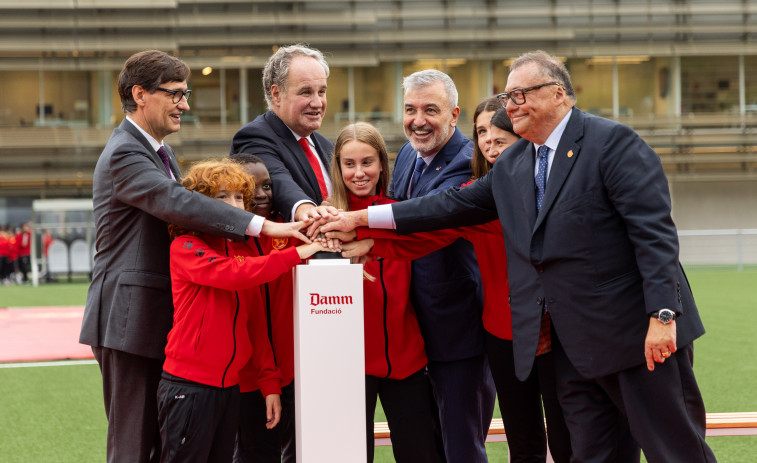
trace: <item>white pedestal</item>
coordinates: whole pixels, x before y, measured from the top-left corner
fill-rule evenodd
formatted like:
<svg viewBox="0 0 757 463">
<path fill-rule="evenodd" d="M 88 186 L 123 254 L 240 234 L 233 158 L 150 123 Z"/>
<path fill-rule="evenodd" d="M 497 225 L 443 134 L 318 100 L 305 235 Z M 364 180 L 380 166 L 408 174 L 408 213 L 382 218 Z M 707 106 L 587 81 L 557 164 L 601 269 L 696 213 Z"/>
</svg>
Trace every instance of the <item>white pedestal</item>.
<svg viewBox="0 0 757 463">
<path fill-rule="evenodd" d="M 346 259 L 310 260 L 309 265 L 298 265 L 295 271 L 294 304 L 295 390 L 295 425 L 298 463 L 352 463 L 366 461 L 365 406 L 365 375 L 362 266 L 352 264 Z"/>
</svg>

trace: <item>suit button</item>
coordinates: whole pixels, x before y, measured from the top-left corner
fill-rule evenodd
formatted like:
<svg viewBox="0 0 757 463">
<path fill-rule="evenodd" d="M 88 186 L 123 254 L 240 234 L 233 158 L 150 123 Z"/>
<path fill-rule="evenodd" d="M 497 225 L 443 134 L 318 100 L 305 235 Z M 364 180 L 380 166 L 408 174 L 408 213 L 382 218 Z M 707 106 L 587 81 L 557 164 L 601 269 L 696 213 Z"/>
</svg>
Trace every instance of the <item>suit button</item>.
<svg viewBox="0 0 757 463">
<path fill-rule="evenodd" d="M 537 297 L 536 303 L 538 304 L 536 305 L 542 305 L 542 299 L 541 297 Z"/>
</svg>

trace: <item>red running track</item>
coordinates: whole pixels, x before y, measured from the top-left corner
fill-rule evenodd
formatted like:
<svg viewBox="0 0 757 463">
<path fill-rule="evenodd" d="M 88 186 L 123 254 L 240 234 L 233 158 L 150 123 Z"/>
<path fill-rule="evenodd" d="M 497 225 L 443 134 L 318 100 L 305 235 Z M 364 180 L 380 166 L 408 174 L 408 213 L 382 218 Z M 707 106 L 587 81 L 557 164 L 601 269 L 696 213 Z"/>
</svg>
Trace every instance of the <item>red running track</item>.
<svg viewBox="0 0 757 463">
<path fill-rule="evenodd" d="M 94 359 L 90 346 L 79 344 L 78 341 L 84 307 L 37 307 L 35 308 L 16 308 L 0 309 L 0 362 L 27 362 L 72 359 Z"/>
</svg>

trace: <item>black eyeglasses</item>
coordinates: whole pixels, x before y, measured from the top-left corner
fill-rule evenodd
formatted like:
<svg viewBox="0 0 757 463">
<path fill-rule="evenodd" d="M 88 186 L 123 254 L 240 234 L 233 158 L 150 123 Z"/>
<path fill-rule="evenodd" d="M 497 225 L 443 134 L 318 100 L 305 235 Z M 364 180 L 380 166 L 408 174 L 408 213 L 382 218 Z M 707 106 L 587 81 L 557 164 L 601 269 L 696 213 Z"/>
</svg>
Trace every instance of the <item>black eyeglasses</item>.
<svg viewBox="0 0 757 463">
<path fill-rule="evenodd" d="M 554 85 L 564 89 L 564 86 L 558 82 L 550 82 L 526 88 L 517 88 L 505 93 L 498 94 L 497 97 L 502 107 L 506 107 L 509 100 L 513 101 L 514 104 L 521 105 L 526 102 L 526 93 L 533 91 L 542 87 Z"/>
<path fill-rule="evenodd" d="M 192 90 L 188 90 L 184 91 L 180 90 L 172 90 L 160 87 L 158 87 L 155 89 L 171 94 L 172 103 L 177 104 L 180 102 L 182 97 L 186 98 L 188 103 Z"/>
</svg>

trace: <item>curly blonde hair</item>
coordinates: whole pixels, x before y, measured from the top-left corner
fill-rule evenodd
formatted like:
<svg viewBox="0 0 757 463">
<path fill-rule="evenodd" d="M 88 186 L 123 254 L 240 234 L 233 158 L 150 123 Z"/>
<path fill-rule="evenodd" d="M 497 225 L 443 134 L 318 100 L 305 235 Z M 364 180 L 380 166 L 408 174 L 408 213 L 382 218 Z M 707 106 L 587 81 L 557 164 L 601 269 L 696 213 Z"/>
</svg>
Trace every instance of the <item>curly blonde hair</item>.
<svg viewBox="0 0 757 463">
<path fill-rule="evenodd" d="M 248 210 L 253 200 L 253 193 L 255 188 L 254 179 L 244 171 L 239 163 L 229 158 L 203 160 L 193 165 L 181 182 L 186 189 L 197 192 L 212 198 L 223 188 L 229 191 L 242 191 L 245 209 Z M 184 229 L 176 224 L 169 224 L 169 233 L 172 239 L 184 234 L 197 234 L 193 231 Z"/>
</svg>

